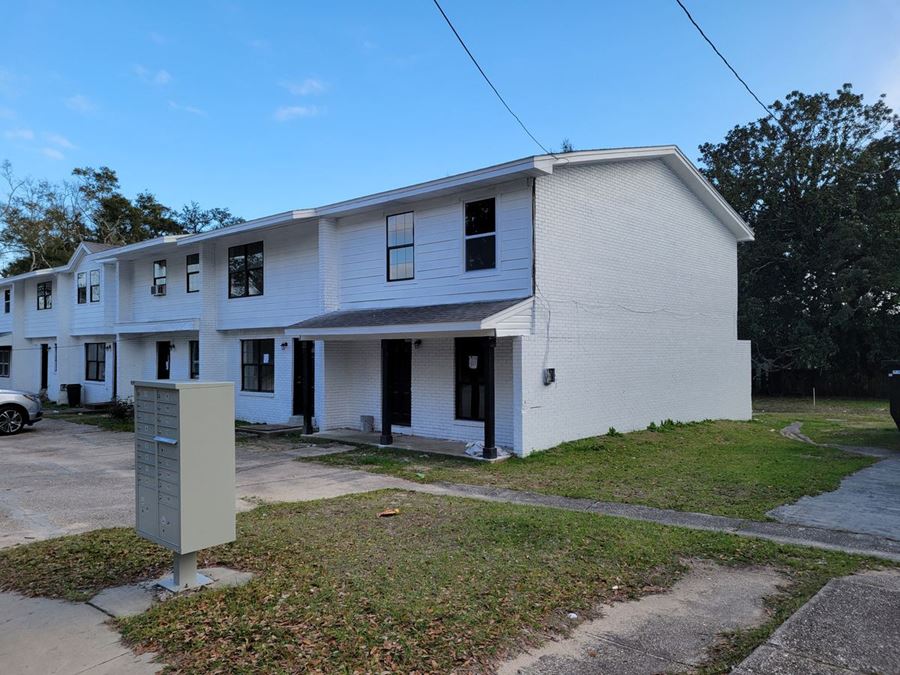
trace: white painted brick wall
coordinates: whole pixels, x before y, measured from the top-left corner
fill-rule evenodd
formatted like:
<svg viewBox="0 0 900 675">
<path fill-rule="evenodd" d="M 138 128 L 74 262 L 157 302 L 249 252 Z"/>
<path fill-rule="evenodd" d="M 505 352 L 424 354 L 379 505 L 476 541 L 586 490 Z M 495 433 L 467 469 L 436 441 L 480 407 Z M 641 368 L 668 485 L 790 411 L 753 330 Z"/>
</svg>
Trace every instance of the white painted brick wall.
<svg viewBox="0 0 900 675">
<path fill-rule="evenodd" d="M 535 334 L 522 340 L 523 400 L 523 444 L 526 451 L 550 447 L 562 441 L 605 433 L 610 426 L 626 432 L 666 418 L 685 421 L 712 418 L 747 419 L 751 416 L 749 346 L 736 340 L 736 242 L 731 234 L 660 160 L 560 168 L 551 176 L 536 179 L 536 279 Z M 556 367 L 557 382 L 547 387 L 542 384 L 542 369 Z"/>
</svg>

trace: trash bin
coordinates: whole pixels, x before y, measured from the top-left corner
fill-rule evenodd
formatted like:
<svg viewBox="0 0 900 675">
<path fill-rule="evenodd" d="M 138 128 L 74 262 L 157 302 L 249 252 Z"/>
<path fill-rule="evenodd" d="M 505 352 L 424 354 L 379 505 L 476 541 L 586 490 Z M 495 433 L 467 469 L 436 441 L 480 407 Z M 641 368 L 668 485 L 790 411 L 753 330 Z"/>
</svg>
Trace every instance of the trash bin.
<svg viewBox="0 0 900 675">
<path fill-rule="evenodd" d="M 71 407 L 80 407 L 81 403 L 81 392 L 82 388 L 81 384 L 67 384 L 66 386 L 68 401 L 68 405 Z"/>
<path fill-rule="evenodd" d="M 61 384 L 59 390 L 57 401 L 58 405 L 68 405 L 68 399 L 67 384 Z"/>
<path fill-rule="evenodd" d="M 888 376 L 888 388 L 890 403 L 890 409 L 891 415 L 899 431 L 900 429 L 900 364 L 892 369 Z"/>
</svg>

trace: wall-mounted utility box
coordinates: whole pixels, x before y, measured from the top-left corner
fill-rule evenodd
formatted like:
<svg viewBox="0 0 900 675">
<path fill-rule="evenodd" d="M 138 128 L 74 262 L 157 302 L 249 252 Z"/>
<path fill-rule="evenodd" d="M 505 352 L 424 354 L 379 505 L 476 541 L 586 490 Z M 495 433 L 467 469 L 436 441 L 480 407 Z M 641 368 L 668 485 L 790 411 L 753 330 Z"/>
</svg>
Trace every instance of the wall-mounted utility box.
<svg viewBox="0 0 900 675">
<path fill-rule="evenodd" d="M 172 381 L 134 381 L 135 418 L 136 520 L 137 534 L 181 554 L 233 541 L 235 537 L 235 481 L 234 392 L 232 382 Z"/>
</svg>

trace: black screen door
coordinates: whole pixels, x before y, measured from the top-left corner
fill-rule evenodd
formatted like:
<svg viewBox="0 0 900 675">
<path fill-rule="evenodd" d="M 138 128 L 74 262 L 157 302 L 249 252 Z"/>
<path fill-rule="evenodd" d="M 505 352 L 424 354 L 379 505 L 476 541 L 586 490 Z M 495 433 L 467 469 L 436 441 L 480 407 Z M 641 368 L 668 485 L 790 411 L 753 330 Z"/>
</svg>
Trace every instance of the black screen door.
<svg viewBox="0 0 900 675">
<path fill-rule="evenodd" d="M 305 403 L 308 397 L 310 413 L 314 414 L 314 384 L 315 379 L 314 368 L 314 342 L 294 339 L 294 360 L 293 415 L 301 416 L 305 415 Z"/>
<path fill-rule="evenodd" d="M 406 340 L 392 340 L 390 344 L 390 394 L 392 402 L 392 425 L 411 426 L 411 368 L 412 346 L 411 342 Z"/>
<path fill-rule="evenodd" d="M 160 341 L 156 343 L 157 349 L 157 379 L 170 379 L 170 343 L 167 341 Z"/>
<path fill-rule="evenodd" d="M 45 391 L 48 387 L 49 357 L 49 344 L 41 344 L 41 359 L 40 363 L 41 373 L 41 383 L 40 388 Z"/>
</svg>

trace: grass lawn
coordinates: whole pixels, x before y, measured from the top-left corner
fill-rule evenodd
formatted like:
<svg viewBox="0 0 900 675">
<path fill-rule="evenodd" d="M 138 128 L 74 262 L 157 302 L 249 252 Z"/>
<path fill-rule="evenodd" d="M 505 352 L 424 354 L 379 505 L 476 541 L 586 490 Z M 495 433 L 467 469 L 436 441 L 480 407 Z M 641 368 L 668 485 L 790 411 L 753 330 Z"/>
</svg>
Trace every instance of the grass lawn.
<svg viewBox="0 0 900 675">
<path fill-rule="evenodd" d="M 764 520 L 768 510 L 803 496 L 836 489 L 842 477 L 871 464 L 874 459 L 850 455 L 835 449 L 820 448 L 783 438 L 778 430 L 789 422 L 773 419 L 748 422 L 715 421 L 671 427 L 656 431 L 640 431 L 612 437 L 602 436 L 565 443 L 551 450 L 494 464 L 401 451 L 362 448 L 343 454 L 318 457 L 311 461 L 350 466 L 422 482 L 444 481 L 467 484 L 488 485 L 571 497 L 649 505 L 655 507 Z"/>
<path fill-rule="evenodd" d="M 46 419 L 59 419 L 63 421 L 96 426 L 104 430 L 111 431 L 134 432 L 134 424 L 133 419 L 126 419 L 122 420 L 113 418 L 109 414 L 99 413 L 65 414 L 51 414 L 46 414 Z"/>
<path fill-rule="evenodd" d="M 879 562 L 837 553 L 582 513 L 392 491 L 329 500 L 264 506 L 238 516 L 238 541 L 201 553 L 202 562 L 253 571 L 257 576 L 245 587 L 198 592 L 160 604 L 141 616 L 118 621 L 124 637 L 142 649 L 154 650 L 181 672 L 438 672 L 478 670 L 569 625 L 565 613 L 575 611 L 584 619 L 593 615 L 598 602 L 634 598 L 669 587 L 684 570 L 684 559 L 701 558 L 729 565 L 773 565 L 790 578 L 790 586 L 770 601 L 771 618 L 763 628 L 728 635 L 708 667 L 725 672 L 830 579 Z M 55 539 L 0 551 L 0 588 L 30 594 L 84 600 L 103 587 L 154 577 L 169 563 L 169 552 L 137 538 L 131 530 L 120 528 Z M 399 516 L 378 518 L 386 508 L 400 508 Z"/>
<path fill-rule="evenodd" d="M 815 442 L 843 445 L 881 447 L 900 451 L 900 434 L 890 414 L 887 400 L 821 399 L 813 407 L 811 399 L 791 398 L 760 398 L 755 400 L 754 407 L 763 419 L 802 421 L 802 431 Z"/>
</svg>

